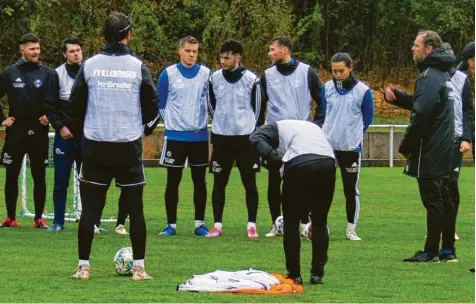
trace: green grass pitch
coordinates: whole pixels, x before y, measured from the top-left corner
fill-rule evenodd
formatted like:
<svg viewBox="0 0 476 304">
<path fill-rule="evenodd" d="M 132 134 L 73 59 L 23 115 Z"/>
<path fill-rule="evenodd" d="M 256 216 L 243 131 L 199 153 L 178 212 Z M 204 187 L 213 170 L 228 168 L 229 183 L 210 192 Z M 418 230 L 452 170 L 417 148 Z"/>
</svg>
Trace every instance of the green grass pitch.
<svg viewBox="0 0 476 304">
<path fill-rule="evenodd" d="M 258 231 L 261 236 L 258 240 L 249 240 L 246 235 L 246 207 L 244 203 L 244 191 L 241 185 L 238 172 L 234 170 L 228 186 L 224 218 L 224 236 L 217 239 L 205 239 L 193 235 L 193 192 L 189 169 L 185 170 L 180 190 L 177 236 L 166 238 L 157 236 L 166 223 L 164 197 L 166 170 L 158 168 L 146 169 L 147 181 L 144 198 L 148 234 L 146 261 L 146 269 L 155 279 L 151 281 L 134 282 L 128 277 L 120 277 L 115 274 L 112 261 L 115 253 L 119 248 L 130 245 L 129 238 L 113 233 L 114 223 L 103 224 L 110 231 L 95 238 L 91 258 L 91 277 L 89 281 L 74 281 L 70 279 L 77 265 L 77 223 L 67 223 L 65 231 L 53 233 L 32 228 L 30 219 L 19 218 L 20 227 L 16 229 L 0 229 L 1 271 L 0 280 L 1 302 L 242 302 L 474 302 L 474 275 L 466 270 L 475 264 L 474 235 L 474 168 L 463 168 L 460 179 L 461 204 L 457 224 L 457 231 L 462 240 L 456 242 L 459 263 L 420 264 L 402 263 L 401 259 L 411 255 L 425 243 L 426 214 L 419 198 L 416 180 L 403 175 L 402 168 L 362 168 L 360 181 L 361 209 L 358 233 L 363 240 L 359 242 L 345 241 L 346 224 L 344 199 L 340 175 L 337 180 L 336 192 L 329 219 L 330 235 L 329 259 L 323 285 L 312 286 L 307 283 L 310 260 L 310 242 L 303 240 L 301 262 L 303 276 L 306 280 L 304 294 L 279 296 L 189 293 L 176 291 L 176 285 L 184 282 L 193 274 L 199 274 L 217 270 L 241 270 L 250 267 L 266 271 L 285 273 L 282 238 L 265 238 L 264 234 L 271 228 L 266 196 L 267 174 L 266 169 L 258 175 L 260 202 L 258 217 Z M 213 220 L 211 202 L 212 176 L 208 174 L 208 195 L 206 222 L 210 228 Z M 118 194 L 113 188 L 114 194 L 108 203 L 114 215 Z M 3 199 L 3 187 L 2 183 L 0 213 L 2 219 L 6 214 Z"/>
</svg>

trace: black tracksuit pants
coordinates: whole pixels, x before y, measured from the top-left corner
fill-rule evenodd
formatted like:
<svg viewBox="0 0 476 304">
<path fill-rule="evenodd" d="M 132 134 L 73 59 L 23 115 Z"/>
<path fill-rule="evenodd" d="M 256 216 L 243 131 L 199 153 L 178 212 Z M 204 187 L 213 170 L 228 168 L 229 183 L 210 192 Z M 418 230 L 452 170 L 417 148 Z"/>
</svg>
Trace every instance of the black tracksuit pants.
<svg viewBox="0 0 476 304">
<path fill-rule="evenodd" d="M 427 236 L 424 251 L 437 255 L 439 251 L 440 238 L 442 238 L 442 249 L 449 249 L 454 250 L 455 218 L 455 210 L 454 205 L 451 199 L 447 184 L 444 179 L 418 179 L 418 183 L 420 194 L 423 204 L 427 211 Z"/>
<path fill-rule="evenodd" d="M 324 266 L 328 259 L 327 254 L 329 242 L 329 237 L 327 229 L 327 218 L 334 194 L 335 182 L 335 160 L 330 158 L 322 158 L 297 165 L 291 168 L 285 173 L 283 181 L 283 201 L 284 235 L 283 240 L 286 262 L 286 267 L 290 277 L 296 277 L 300 276 L 300 254 L 301 240 L 299 230 L 299 222 L 303 210 L 310 210 L 312 223 L 312 263 L 311 274 L 323 277 L 324 273 Z"/>
<path fill-rule="evenodd" d="M 344 193 L 346 200 L 346 209 L 347 223 L 356 224 L 359 218 L 360 210 L 360 192 L 358 187 L 358 183 L 360 174 L 361 158 L 361 153 L 352 151 L 334 151 L 341 173 L 343 185 Z"/>
<path fill-rule="evenodd" d="M 272 221 L 273 225 L 281 213 L 281 207 L 282 201 L 281 188 L 282 180 L 281 175 L 279 171 L 279 167 L 268 168 L 269 179 L 268 182 L 268 192 L 267 190 L 268 198 L 268 203 L 270 211 Z M 309 221 L 309 211 L 303 209 L 300 218 L 302 224 L 307 224 Z"/>
</svg>

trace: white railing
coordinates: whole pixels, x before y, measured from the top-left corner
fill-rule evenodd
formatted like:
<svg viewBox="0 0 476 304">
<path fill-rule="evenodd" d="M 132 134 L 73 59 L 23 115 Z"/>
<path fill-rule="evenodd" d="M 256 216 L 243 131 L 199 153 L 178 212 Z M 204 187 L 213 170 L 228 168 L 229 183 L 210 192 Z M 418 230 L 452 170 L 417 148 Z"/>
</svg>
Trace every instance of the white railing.
<svg viewBox="0 0 476 304">
<path fill-rule="evenodd" d="M 394 132 L 396 128 L 407 128 L 407 125 L 399 125 L 387 124 L 383 124 L 381 125 L 370 125 L 369 128 L 388 128 L 390 129 L 389 136 L 389 167 L 393 167 L 394 153 Z"/>
<path fill-rule="evenodd" d="M 80 216 L 82 207 L 81 202 L 79 190 L 79 182 L 74 162 L 73 170 L 74 174 L 73 183 L 73 212 L 65 214 L 65 221 L 78 221 Z M 27 182 L 26 184 L 27 176 L 27 160 L 25 155 L 23 163 L 21 174 L 21 185 L 22 207 L 22 215 L 32 217 L 35 215 L 28 210 L 27 203 Z M 395 129 L 399 129 L 406 128 L 407 125 L 380 124 L 378 125 L 370 125 L 369 128 L 381 128 L 390 129 L 389 136 L 389 167 L 393 167 L 394 153 L 394 143 L 393 145 L 394 137 L 394 133 Z M 49 137 L 51 142 L 54 137 L 54 133 L 50 131 Z M 45 218 L 53 218 L 54 214 L 45 214 Z M 115 219 L 101 219 L 101 221 L 115 221 Z M 164 124 L 159 124 L 158 127 L 164 127 Z M 212 125 L 208 125 L 209 130 Z"/>
</svg>

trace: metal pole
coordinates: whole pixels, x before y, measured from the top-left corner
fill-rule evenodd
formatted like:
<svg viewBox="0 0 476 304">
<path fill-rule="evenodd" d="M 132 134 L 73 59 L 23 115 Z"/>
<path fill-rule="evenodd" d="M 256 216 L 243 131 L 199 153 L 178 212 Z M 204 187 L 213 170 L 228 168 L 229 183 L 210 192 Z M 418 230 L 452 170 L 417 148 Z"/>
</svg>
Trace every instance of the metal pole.
<svg viewBox="0 0 476 304">
<path fill-rule="evenodd" d="M 392 125 L 390 126 L 389 143 L 389 167 L 393 167 L 393 162 L 394 154 L 393 156 L 394 146 L 393 142 L 394 140 L 394 125 Z"/>
</svg>

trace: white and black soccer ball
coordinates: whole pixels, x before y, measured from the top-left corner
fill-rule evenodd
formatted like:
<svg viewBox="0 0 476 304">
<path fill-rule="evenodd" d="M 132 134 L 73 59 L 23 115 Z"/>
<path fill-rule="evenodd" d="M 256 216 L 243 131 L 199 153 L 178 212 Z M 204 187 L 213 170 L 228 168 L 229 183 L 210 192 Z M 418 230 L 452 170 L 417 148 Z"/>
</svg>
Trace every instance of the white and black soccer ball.
<svg viewBox="0 0 476 304">
<path fill-rule="evenodd" d="M 120 275 L 126 276 L 131 275 L 132 275 L 133 261 L 133 255 L 132 248 L 130 247 L 125 247 L 118 250 L 114 257 L 114 263 L 115 271 Z"/>
<path fill-rule="evenodd" d="M 279 216 L 276 220 L 274 224 L 275 228 L 278 233 L 282 235 L 284 232 L 284 220 L 283 216 Z"/>
<path fill-rule="evenodd" d="M 305 227 L 304 230 L 304 234 L 308 240 L 312 240 L 312 222 L 308 222 Z"/>
</svg>

